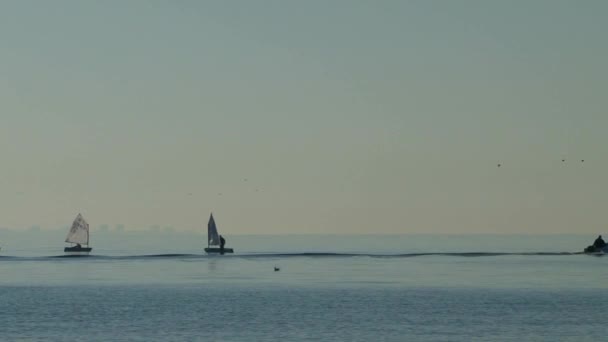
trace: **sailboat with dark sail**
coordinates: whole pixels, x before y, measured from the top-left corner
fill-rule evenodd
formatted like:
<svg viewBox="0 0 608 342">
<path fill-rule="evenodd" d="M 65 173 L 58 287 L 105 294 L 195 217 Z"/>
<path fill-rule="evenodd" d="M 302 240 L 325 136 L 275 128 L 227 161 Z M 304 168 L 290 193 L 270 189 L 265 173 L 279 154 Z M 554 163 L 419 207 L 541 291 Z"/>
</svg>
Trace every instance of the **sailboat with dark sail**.
<svg viewBox="0 0 608 342">
<path fill-rule="evenodd" d="M 216 224 L 212 214 L 211 213 L 208 225 L 208 247 L 204 249 L 206 253 L 217 253 L 221 254 L 228 253 L 234 253 L 234 250 L 231 248 L 225 248 L 224 245 L 225 241 L 222 236 L 218 234 L 218 232 Z M 210 247 L 212 246 L 221 246 L 219 247 Z"/>
<path fill-rule="evenodd" d="M 89 245 L 89 225 L 80 213 L 75 219 L 65 240 L 65 242 L 74 244 L 70 247 L 65 247 L 63 252 L 89 252 L 93 249 Z M 86 247 L 81 246 L 85 245 Z"/>
</svg>

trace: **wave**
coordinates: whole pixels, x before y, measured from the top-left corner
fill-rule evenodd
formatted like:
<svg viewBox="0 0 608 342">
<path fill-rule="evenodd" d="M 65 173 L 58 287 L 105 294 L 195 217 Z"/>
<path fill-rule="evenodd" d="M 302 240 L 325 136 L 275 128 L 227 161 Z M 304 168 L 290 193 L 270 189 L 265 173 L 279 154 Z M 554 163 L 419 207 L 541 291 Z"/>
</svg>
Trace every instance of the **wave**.
<svg viewBox="0 0 608 342">
<path fill-rule="evenodd" d="M 147 260 L 170 259 L 198 259 L 227 258 L 337 258 L 361 257 L 380 258 L 405 258 L 437 256 L 446 257 L 488 257 L 511 256 L 556 256 L 577 255 L 586 254 L 582 252 L 429 252 L 390 254 L 360 253 L 343 253 L 321 252 L 304 252 L 302 253 L 252 253 L 217 255 L 195 254 L 176 254 L 178 253 L 164 254 L 134 255 L 109 255 L 87 254 L 71 254 L 48 256 L 18 256 L 0 255 L 0 261 L 32 261 L 55 260 L 80 260 L 84 259 L 91 260 Z"/>
<path fill-rule="evenodd" d="M 425 252 L 413 253 L 391 254 L 350 253 L 341 253 L 309 252 L 307 253 L 262 253 L 242 255 L 244 257 L 364 257 L 387 258 L 403 258 L 412 257 L 435 256 L 469 257 L 480 257 L 503 256 L 534 256 L 532 255 L 543 256 L 574 255 L 583 254 L 582 252 Z"/>
</svg>

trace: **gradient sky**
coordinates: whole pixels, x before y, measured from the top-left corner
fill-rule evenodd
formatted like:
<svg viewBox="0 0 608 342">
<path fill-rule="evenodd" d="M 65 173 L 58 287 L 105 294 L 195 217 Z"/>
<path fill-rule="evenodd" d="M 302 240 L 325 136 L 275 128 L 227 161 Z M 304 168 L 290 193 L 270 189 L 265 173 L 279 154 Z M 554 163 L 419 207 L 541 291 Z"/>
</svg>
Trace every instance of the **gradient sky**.
<svg viewBox="0 0 608 342">
<path fill-rule="evenodd" d="M 224 234 L 287 233 L 603 233 L 608 233 L 608 67 L 608 1 L 501 1 L 360 1 L 356 0 L 256 1 L 62 1 L 9 0 L 0 3 L 0 226 L 23 229 L 35 225 L 47 228 L 69 225 L 79 211 L 93 226 L 123 224 L 129 229 L 171 226 L 181 230 L 204 228 L 211 210 Z"/>
</svg>

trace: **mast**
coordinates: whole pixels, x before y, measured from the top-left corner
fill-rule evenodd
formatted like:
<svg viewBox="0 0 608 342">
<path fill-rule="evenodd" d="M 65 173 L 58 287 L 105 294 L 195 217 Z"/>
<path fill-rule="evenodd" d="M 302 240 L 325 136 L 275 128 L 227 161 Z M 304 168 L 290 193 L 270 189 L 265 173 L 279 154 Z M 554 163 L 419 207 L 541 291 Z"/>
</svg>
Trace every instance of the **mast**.
<svg viewBox="0 0 608 342">
<path fill-rule="evenodd" d="M 210 246 L 210 238 L 211 232 L 210 234 L 209 224 L 213 216 L 212 217 L 212 213 L 211 212 L 210 217 L 208 224 L 208 236 L 207 240 L 208 244 L 208 249 Z"/>
<path fill-rule="evenodd" d="M 87 248 L 89 246 L 89 242 L 90 234 L 89 226 L 88 222 L 85 221 L 83 217 L 82 220 L 84 221 L 85 225 L 87 240 L 86 239 L 86 244 Z"/>
</svg>

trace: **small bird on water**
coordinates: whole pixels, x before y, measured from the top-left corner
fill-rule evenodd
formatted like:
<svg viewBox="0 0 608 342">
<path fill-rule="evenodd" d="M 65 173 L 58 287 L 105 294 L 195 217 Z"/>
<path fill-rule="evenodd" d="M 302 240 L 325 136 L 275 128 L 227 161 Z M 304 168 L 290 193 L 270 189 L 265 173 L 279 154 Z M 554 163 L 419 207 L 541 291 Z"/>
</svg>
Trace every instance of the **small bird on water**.
<svg viewBox="0 0 608 342">
<path fill-rule="evenodd" d="M 274 266 L 274 270 L 275 272 L 280 271 L 280 268 L 276 266 Z"/>
</svg>

